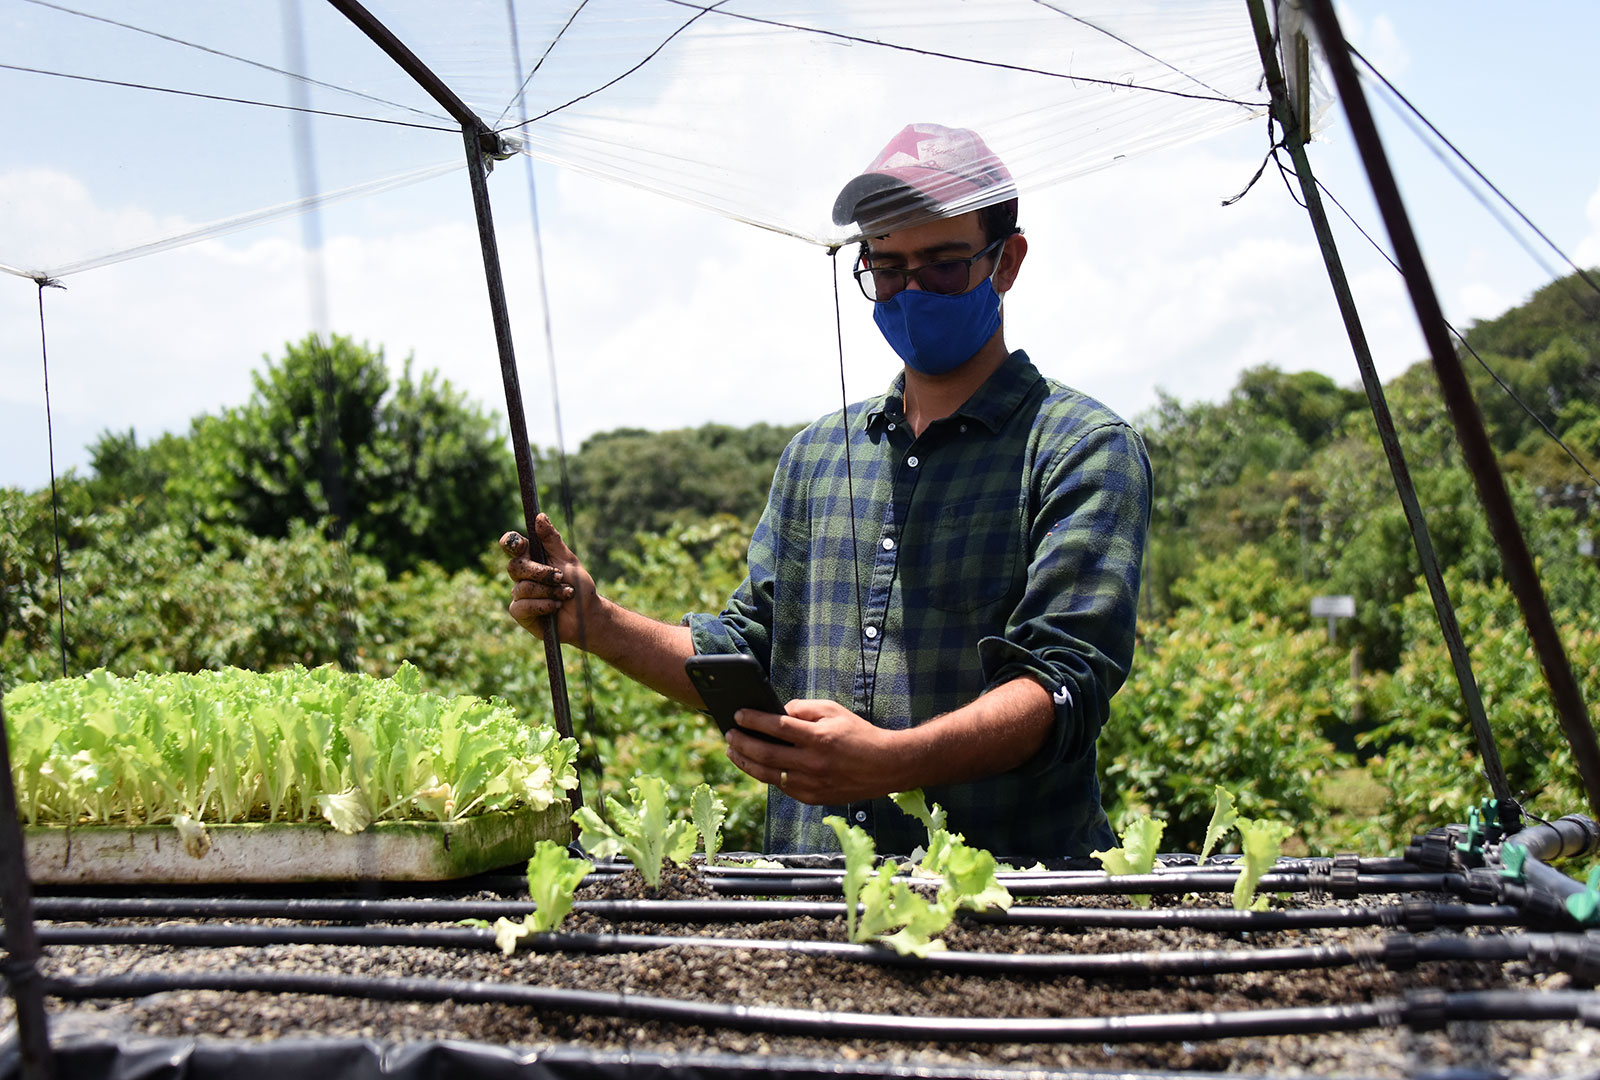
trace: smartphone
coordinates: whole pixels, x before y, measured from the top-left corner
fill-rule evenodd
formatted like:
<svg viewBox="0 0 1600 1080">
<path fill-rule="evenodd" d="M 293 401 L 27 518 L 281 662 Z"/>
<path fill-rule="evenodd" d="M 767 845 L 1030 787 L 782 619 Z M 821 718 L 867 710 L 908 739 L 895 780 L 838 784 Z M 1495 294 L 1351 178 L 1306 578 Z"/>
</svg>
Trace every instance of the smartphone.
<svg viewBox="0 0 1600 1080">
<path fill-rule="evenodd" d="M 739 708 L 751 708 L 770 713 L 783 714 L 784 709 L 759 662 L 753 657 L 741 653 L 696 655 L 685 661 L 685 669 L 691 681 L 702 697 L 708 711 L 724 734 L 737 727 L 733 716 Z M 786 741 L 762 732 L 740 727 L 741 731 L 760 739 L 781 745 L 793 745 Z"/>
</svg>

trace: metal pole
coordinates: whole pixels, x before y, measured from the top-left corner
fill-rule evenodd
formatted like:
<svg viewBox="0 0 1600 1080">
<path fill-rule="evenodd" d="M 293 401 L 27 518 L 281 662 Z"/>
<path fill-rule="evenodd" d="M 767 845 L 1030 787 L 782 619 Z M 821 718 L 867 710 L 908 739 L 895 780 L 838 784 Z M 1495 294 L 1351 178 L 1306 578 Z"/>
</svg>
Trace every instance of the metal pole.
<svg viewBox="0 0 1600 1080">
<path fill-rule="evenodd" d="M 1271 30 L 1261 0 L 1248 0 L 1251 16 L 1274 108 L 1284 131 L 1284 144 L 1293 162 L 1298 180 L 1354 354 L 1377 429 L 1410 530 L 1489 784 L 1502 812 L 1501 824 L 1511 832 L 1521 827 L 1517 811 L 1486 715 L 1467 651 L 1408 468 L 1362 324 L 1305 149 L 1299 119 L 1295 117 L 1277 61 Z M 1333 621 L 1330 617 L 1330 642 L 1334 639 Z"/>
<path fill-rule="evenodd" d="M 471 128 L 462 129 L 468 161 L 468 168 L 505 394 L 530 554 L 541 563 L 548 558 L 533 526 L 540 509 L 513 345 L 506 297 L 486 181 L 485 152 L 480 134 Z M 555 615 L 543 617 L 543 640 L 557 729 L 563 737 L 573 737 L 569 700 Z M 572 791 L 571 802 L 574 812 L 583 806 L 581 783 Z M 573 823 L 573 839 L 577 841 L 579 828 Z"/>
<path fill-rule="evenodd" d="M 29 1080 L 46 1080 L 56 1075 L 49 1040 L 42 981 L 37 967 L 40 951 L 32 914 L 31 885 L 27 870 L 24 841 L 17 811 L 3 707 L 0 701 L 0 891 L 0 910 L 3 914 L 7 952 L 0 966 L 15 1002 L 23 1076 Z"/>
<path fill-rule="evenodd" d="M 1502 560 L 1506 580 L 1517 600 L 1550 689 L 1551 698 L 1573 754 L 1593 812 L 1600 817 L 1600 746 L 1552 617 L 1471 390 L 1449 338 L 1448 329 L 1331 1 L 1313 0 L 1307 6 L 1319 34 L 1340 99 L 1401 267 L 1466 464 L 1471 472 Z"/>
<path fill-rule="evenodd" d="M 462 126 L 469 175 L 502 376 L 530 555 L 541 562 L 548 558 L 533 526 L 540 509 L 509 321 L 508 309 L 486 181 L 485 155 L 498 153 L 501 141 L 473 111 L 394 34 L 356 0 L 328 1 L 387 54 Z M 573 736 L 568 692 L 555 617 L 544 618 L 543 637 L 555 725 L 563 738 Z M 574 811 L 583 806 L 581 782 L 569 798 Z M 579 828 L 573 824 L 573 840 L 577 839 Z"/>
</svg>

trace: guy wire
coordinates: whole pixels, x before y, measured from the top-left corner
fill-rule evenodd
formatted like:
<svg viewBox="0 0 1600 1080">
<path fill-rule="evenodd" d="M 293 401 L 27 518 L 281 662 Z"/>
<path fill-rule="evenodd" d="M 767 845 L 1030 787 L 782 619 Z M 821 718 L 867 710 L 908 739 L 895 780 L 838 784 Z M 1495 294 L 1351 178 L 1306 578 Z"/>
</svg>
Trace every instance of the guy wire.
<svg viewBox="0 0 1600 1080">
<path fill-rule="evenodd" d="M 842 318 L 839 294 L 837 255 L 840 247 L 834 246 L 828 250 L 832 264 L 832 282 L 835 318 L 836 341 L 841 393 L 841 415 L 844 428 L 844 438 L 847 490 L 852 549 L 851 554 L 855 587 L 854 594 L 858 617 L 857 638 L 862 687 L 866 694 L 866 719 L 871 721 L 873 692 L 868 689 L 867 668 L 863 631 L 864 623 L 860 578 L 859 550 L 856 526 L 856 507 L 853 489 L 853 470 L 850 445 L 849 408 L 845 377 L 842 335 Z"/>
<path fill-rule="evenodd" d="M 38 303 L 41 339 L 41 358 L 43 370 L 45 409 L 47 425 L 47 447 L 51 484 L 51 497 L 55 562 L 55 573 L 58 596 L 58 627 L 62 678 L 68 677 L 63 570 L 61 554 L 59 502 L 53 448 L 53 424 L 49 388 L 46 325 L 43 300 L 45 287 L 65 288 L 59 282 L 48 278 L 37 279 L 39 299 Z"/>
</svg>

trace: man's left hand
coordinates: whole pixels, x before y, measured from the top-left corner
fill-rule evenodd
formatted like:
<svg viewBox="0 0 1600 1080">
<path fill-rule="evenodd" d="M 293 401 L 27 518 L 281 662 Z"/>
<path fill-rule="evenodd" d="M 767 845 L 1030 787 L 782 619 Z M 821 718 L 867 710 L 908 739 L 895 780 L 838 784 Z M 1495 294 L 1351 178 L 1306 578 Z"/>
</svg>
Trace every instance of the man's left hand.
<svg viewBox="0 0 1600 1080">
<path fill-rule="evenodd" d="M 904 755 L 895 753 L 896 732 L 876 727 L 838 703 L 829 700 L 799 699 L 788 702 L 786 716 L 745 709 L 736 714 L 737 725 L 781 738 L 793 745 L 778 746 L 733 729 L 728 735 L 728 758 L 739 768 L 762 783 L 774 785 L 801 802 L 819 805 L 839 805 L 881 796 L 904 789 Z"/>
</svg>

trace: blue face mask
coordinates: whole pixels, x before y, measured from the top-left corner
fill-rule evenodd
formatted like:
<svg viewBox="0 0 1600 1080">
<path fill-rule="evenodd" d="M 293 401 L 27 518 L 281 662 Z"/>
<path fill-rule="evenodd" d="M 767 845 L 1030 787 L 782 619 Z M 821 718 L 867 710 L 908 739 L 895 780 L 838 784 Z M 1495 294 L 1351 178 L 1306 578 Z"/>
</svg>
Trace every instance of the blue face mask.
<svg viewBox="0 0 1600 1080">
<path fill-rule="evenodd" d="M 966 293 L 954 295 L 938 294 L 919 289 L 903 289 L 888 300 L 874 305 L 874 321 L 887 341 L 908 367 L 924 375 L 939 375 L 951 371 L 972 357 L 1000 328 L 1000 297 L 988 278 Z"/>
</svg>

